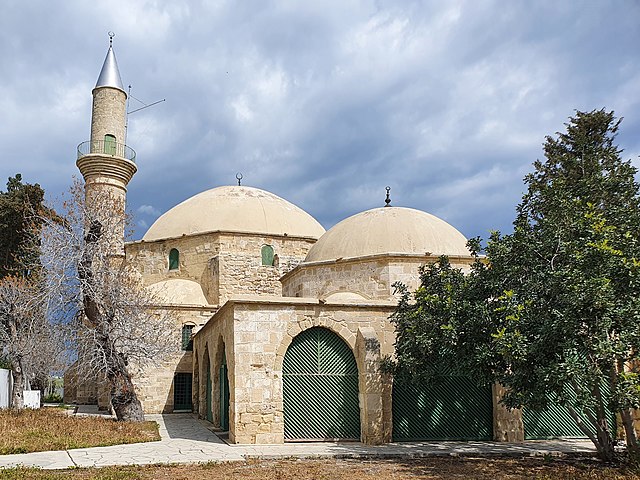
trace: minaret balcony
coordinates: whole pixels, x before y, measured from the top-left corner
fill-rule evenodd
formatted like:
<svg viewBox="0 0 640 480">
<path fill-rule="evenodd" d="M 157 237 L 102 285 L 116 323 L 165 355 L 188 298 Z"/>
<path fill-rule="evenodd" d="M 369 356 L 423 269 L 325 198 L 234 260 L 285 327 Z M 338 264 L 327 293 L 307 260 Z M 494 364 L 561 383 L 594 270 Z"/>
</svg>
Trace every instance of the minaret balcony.
<svg viewBox="0 0 640 480">
<path fill-rule="evenodd" d="M 77 150 L 77 159 L 79 160 L 84 157 L 92 154 L 112 156 L 113 157 L 123 158 L 131 162 L 135 163 L 136 153 L 132 148 L 127 145 L 107 140 L 90 140 L 79 144 Z"/>
</svg>

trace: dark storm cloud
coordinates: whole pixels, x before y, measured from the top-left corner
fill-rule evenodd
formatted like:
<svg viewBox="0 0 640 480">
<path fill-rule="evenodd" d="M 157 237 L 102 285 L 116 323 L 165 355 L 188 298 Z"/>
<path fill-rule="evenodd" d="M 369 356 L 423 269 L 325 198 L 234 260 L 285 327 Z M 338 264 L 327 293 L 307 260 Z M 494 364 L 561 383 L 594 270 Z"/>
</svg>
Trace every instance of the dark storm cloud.
<svg viewBox="0 0 640 480">
<path fill-rule="evenodd" d="M 640 62 L 638 58 L 640 8 L 635 1 L 601 2 L 398 2 L 372 1 L 300 2 L 72 2 L 14 2 L 5 3 L 0 28 L 2 126 L 0 140 L 4 150 L 0 173 L 3 178 L 21 171 L 28 181 L 38 181 L 54 196 L 66 188 L 75 170 L 75 146 L 89 137 L 90 94 L 106 52 L 108 30 L 117 32 L 114 45 L 124 83 L 133 87 L 129 110 L 166 98 L 165 102 L 130 115 L 127 142 L 137 151 L 139 170 L 129 187 L 129 202 L 139 224 L 138 237 L 160 212 L 205 189 L 235 182 L 236 171 L 244 173 L 244 184 L 267 189 L 301 206 L 329 227 L 348 215 L 384 204 L 384 186 L 391 185 L 393 204 L 422 209 L 443 217 L 468 236 L 485 235 L 491 229 L 507 230 L 524 187 L 521 179 L 541 153 L 544 136 L 558 131 L 574 109 L 608 108 L 625 117 L 619 139 L 627 159 L 640 154 Z"/>
</svg>

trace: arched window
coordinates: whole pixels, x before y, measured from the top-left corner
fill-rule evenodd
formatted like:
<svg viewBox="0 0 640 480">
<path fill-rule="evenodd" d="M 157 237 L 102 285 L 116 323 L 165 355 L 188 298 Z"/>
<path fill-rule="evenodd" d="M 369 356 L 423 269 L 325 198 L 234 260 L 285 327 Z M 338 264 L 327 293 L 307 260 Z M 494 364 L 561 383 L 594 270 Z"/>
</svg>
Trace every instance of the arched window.
<svg viewBox="0 0 640 480">
<path fill-rule="evenodd" d="M 262 265 L 265 266 L 273 266 L 274 262 L 274 250 L 272 246 L 270 245 L 263 245 L 261 251 L 262 261 Z"/>
<path fill-rule="evenodd" d="M 174 248 L 170 250 L 169 255 L 169 270 L 175 270 L 179 269 L 179 251 Z"/>
<path fill-rule="evenodd" d="M 116 154 L 116 138 L 114 135 L 108 134 L 104 136 L 104 152 L 105 154 L 114 155 Z"/>
<path fill-rule="evenodd" d="M 193 351 L 193 342 L 191 338 L 192 331 L 194 326 L 189 324 L 187 324 L 182 326 L 182 350 L 187 351 Z"/>
</svg>

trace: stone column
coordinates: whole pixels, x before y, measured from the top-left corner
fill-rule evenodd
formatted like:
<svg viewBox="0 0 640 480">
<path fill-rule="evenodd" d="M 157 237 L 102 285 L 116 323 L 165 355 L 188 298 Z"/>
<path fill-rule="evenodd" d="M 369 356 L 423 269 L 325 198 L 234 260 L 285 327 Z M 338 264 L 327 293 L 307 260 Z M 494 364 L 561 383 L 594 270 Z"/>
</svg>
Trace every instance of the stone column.
<svg viewBox="0 0 640 480">
<path fill-rule="evenodd" d="M 359 370 L 359 395 L 361 430 L 361 442 L 370 445 L 375 445 L 391 442 L 390 390 L 384 376 L 380 370 L 380 343 L 373 328 L 367 327 L 360 327 L 356 339 L 355 352 Z"/>
<path fill-rule="evenodd" d="M 506 392 L 506 388 L 501 385 L 496 383 L 492 385 L 493 407 L 493 422 L 494 440 L 501 442 L 519 442 L 524 441 L 524 429 L 521 409 L 507 409 L 500 401 Z"/>
</svg>

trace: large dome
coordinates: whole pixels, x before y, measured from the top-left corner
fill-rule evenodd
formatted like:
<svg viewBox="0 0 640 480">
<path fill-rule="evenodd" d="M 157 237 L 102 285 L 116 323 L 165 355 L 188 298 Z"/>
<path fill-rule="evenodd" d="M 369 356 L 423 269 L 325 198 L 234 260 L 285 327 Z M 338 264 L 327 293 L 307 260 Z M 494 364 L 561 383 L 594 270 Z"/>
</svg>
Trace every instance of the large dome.
<svg viewBox="0 0 640 480">
<path fill-rule="evenodd" d="M 466 246 L 467 239 L 454 227 L 442 220 L 428 213 L 414 209 L 398 207 L 382 207 L 359 213 L 342 221 L 329 230 L 312 246 L 305 259 L 305 263 L 311 262 L 362 257 L 379 254 L 403 254 L 469 256 L 470 253 Z"/>
<path fill-rule="evenodd" d="M 312 216 L 293 204 L 271 193 L 256 188 L 241 186 L 222 186 L 198 194 L 182 202 L 159 217 L 144 235 L 143 240 L 149 241 L 215 231 L 239 232 L 319 238 L 324 233 L 324 229 Z"/>
</svg>

